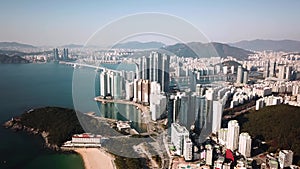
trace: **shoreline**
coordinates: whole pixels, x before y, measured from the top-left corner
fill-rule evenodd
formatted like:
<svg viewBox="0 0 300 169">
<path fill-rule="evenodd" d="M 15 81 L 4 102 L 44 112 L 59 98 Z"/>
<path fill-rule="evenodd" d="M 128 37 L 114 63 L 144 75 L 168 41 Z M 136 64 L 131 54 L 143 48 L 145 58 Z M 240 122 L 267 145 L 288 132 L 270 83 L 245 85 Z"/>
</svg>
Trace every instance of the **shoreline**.
<svg viewBox="0 0 300 169">
<path fill-rule="evenodd" d="M 114 162 L 114 157 L 100 148 L 75 148 L 74 151 L 75 152 L 79 154 L 83 160 L 85 169 L 116 169 Z"/>
</svg>

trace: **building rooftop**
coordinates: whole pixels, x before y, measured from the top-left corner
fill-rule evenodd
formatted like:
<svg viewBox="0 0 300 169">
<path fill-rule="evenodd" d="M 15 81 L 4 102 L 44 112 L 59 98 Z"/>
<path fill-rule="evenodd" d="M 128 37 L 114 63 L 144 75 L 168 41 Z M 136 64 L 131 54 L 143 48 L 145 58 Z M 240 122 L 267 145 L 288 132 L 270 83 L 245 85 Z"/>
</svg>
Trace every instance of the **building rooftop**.
<svg viewBox="0 0 300 169">
<path fill-rule="evenodd" d="M 89 133 L 85 133 L 81 134 L 76 134 L 71 137 L 73 138 L 101 138 L 101 135 L 97 135 Z"/>
</svg>

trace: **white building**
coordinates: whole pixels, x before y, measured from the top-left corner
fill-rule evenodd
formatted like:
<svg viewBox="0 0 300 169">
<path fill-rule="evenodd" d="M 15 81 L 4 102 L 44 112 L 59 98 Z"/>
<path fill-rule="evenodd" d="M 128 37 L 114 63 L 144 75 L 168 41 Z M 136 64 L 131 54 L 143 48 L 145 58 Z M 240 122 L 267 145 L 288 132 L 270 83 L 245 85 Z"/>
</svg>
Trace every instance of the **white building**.
<svg viewBox="0 0 300 169">
<path fill-rule="evenodd" d="M 228 128 L 221 128 L 218 133 L 218 139 L 220 144 L 225 145 L 226 145 L 227 140 Z"/>
<path fill-rule="evenodd" d="M 300 86 L 298 85 L 293 85 L 292 90 L 292 95 L 295 95 L 300 94 Z"/>
<path fill-rule="evenodd" d="M 133 98 L 134 94 L 134 83 L 132 82 L 126 81 L 125 86 L 125 99 L 127 100 L 131 100 Z"/>
<path fill-rule="evenodd" d="M 280 97 L 271 96 L 267 96 L 269 97 L 264 97 L 257 100 L 256 103 L 256 110 L 258 110 L 264 107 L 264 106 L 268 106 L 277 105 L 283 103 L 283 98 L 279 96 Z"/>
<path fill-rule="evenodd" d="M 262 97 L 260 100 L 259 98 L 256 102 L 256 110 L 258 110 L 264 107 L 264 100 Z"/>
<path fill-rule="evenodd" d="M 228 122 L 228 126 L 227 141 L 227 148 L 233 151 L 237 149 L 238 147 L 239 131 L 239 125 L 237 121 L 236 120 L 232 120 Z"/>
<path fill-rule="evenodd" d="M 183 147 L 184 139 L 185 137 L 189 137 L 189 133 L 187 129 L 183 126 L 181 126 L 177 123 L 172 123 L 171 126 L 171 143 L 175 146 L 176 150 L 175 154 L 176 153 L 178 155 L 183 155 Z"/>
<path fill-rule="evenodd" d="M 164 112 L 166 110 L 167 100 L 166 96 L 165 96 L 161 94 L 152 94 L 151 92 L 150 97 L 150 105 L 151 117 L 153 121 L 156 121 Z"/>
<path fill-rule="evenodd" d="M 100 95 L 102 96 L 106 96 L 107 94 L 107 89 L 108 91 L 107 86 L 107 81 L 108 79 L 107 74 L 104 70 L 100 75 Z"/>
<path fill-rule="evenodd" d="M 190 138 L 188 137 L 190 136 L 186 136 L 184 137 L 183 150 L 183 156 L 186 162 L 187 161 L 191 161 L 193 158 L 193 151 L 192 153 L 193 149 L 193 145 Z"/>
<path fill-rule="evenodd" d="M 292 165 L 293 157 L 293 152 L 290 150 L 281 150 L 279 153 L 279 157 L 278 159 L 280 168 L 290 167 L 288 166 Z"/>
<path fill-rule="evenodd" d="M 251 140 L 252 142 L 250 135 L 247 133 L 241 133 L 239 137 L 239 152 L 244 156 L 248 158 L 249 157 L 251 157 Z"/>
<path fill-rule="evenodd" d="M 246 84 L 248 83 L 248 78 L 249 74 L 248 76 L 248 71 L 244 71 L 243 74 L 243 83 Z"/>
<path fill-rule="evenodd" d="M 213 160 L 213 150 L 212 146 L 208 144 L 209 145 L 205 145 L 206 152 L 205 156 L 206 154 L 205 159 L 206 165 L 212 165 L 213 163 L 212 164 Z"/>
<path fill-rule="evenodd" d="M 96 135 L 88 133 L 85 133 L 81 134 L 76 134 L 72 136 L 72 143 L 90 144 L 100 144 L 101 142 L 101 135 Z"/>
<path fill-rule="evenodd" d="M 114 97 L 117 98 L 122 98 L 123 96 L 123 88 L 124 80 L 122 76 L 119 75 L 121 74 L 114 72 L 106 71 L 104 70 L 100 75 L 100 95 L 102 96 L 106 96 L 109 94 Z"/>
</svg>

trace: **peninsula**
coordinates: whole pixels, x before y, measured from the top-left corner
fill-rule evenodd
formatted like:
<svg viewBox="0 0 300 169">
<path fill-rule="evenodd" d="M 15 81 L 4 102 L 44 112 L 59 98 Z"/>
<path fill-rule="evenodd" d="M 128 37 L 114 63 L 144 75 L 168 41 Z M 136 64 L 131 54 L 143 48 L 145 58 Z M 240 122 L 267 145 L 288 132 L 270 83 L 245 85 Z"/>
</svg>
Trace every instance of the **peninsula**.
<svg viewBox="0 0 300 169">
<path fill-rule="evenodd" d="M 4 124 L 4 127 L 9 128 L 15 131 L 23 131 L 27 132 L 31 134 L 40 135 L 44 138 L 46 147 L 47 147 L 56 151 L 63 151 L 60 147 L 63 143 L 71 138 L 73 134 L 79 133 L 83 133 L 84 131 L 79 122 L 75 111 L 71 109 L 62 108 L 56 107 L 47 107 L 43 108 L 32 109 L 22 114 L 21 116 L 13 118 Z M 86 169 L 97 168 L 105 167 L 103 168 L 113 169 L 114 163 L 114 157 L 103 150 L 96 148 L 89 149 L 83 148 L 77 148 L 73 150 L 82 156 Z"/>
</svg>

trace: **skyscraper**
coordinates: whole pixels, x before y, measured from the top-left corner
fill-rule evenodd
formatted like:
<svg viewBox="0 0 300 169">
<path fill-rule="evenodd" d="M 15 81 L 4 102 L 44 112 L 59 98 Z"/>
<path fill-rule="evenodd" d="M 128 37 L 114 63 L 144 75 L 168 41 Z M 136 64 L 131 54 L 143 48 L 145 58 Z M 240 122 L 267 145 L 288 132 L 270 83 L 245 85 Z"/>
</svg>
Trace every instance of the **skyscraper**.
<svg viewBox="0 0 300 169">
<path fill-rule="evenodd" d="M 195 118 L 195 127 L 196 131 L 200 132 L 201 130 L 201 129 L 205 128 L 207 124 L 206 124 L 205 120 L 206 122 L 207 110 L 207 101 L 205 97 L 206 96 L 198 96 L 200 97 L 196 97 L 196 104 L 195 108 L 196 106 L 195 115 L 196 113 Z"/>
<path fill-rule="evenodd" d="M 270 76 L 270 61 L 268 60 L 266 64 L 265 62 L 264 73 L 264 78 L 266 78 Z"/>
<path fill-rule="evenodd" d="M 183 154 L 185 161 L 191 161 L 193 158 L 193 145 L 191 139 L 190 140 L 189 136 L 185 136 L 184 138 L 183 147 Z"/>
<path fill-rule="evenodd" d="M 56 48 L 54 49 L 53 50 L 53 57 L 55 61 L 58 61 L 59 59 L 58 49 Z"/>
<path fill-rule="evenodd" d="M 170 81 L 169 72 L 170 56 L 165 54 L 163 54 L 162 62 L 161 75 L 161 83 L 162 91 L 167 92 L 169 89 L 169 83 Z"/>
<path fill-rule="evenodd" d="M 206 152 L 206 156 L 205 159 L 206 165 L 212 165 L 213 163 L 212 164 L 213 160 L 213 149 L 211 145 L 210 144 L 206 144 L 208 145 L 205 145 Z"/>
<path fill-rule="evenodd" d="M 123 83 L 123 79 L 122 75 L 121 77 L 119 73 L 115 73 L 113 76 L 113 81 L 112 85 L 113 95 L 115 98 L 119 99 L 123 97 L 123 87 L 124 81 Z"/>
<path fill-rule="evenodd" d="M 104 70 L 102 73 L 101 71 L 100 78 L 100 95 L 102 96 L 106 96 L 108 92 L 107 89 L 107 81 L 108 79 L 107 74 Z"/>
<path fill-rule="evenodd" d="M 159 80 L 161 76 L 159 76 L 159 70 L 161 70 L 162 64 L 162 57 L 161 53 L 155 52 L 151 52 L 150 55 L 150 81 L 156 81 L 160 83 L 160 80 Z"/>
<path fill-rule="evenodd" d="M 141 72 L 141 78 L 149 79 L 151 82 L 155 81 L 161 84 L 161 90 L 165 92 L 168 91 L 169 87 L 169 70 L 170 56 L 165 54 L 162 55 L 161 53 L 157 52 L 151 52 L 149 58 L 143 57 L 140 61 L 140 68 L 139 72 Z"/>
<path fill-rule="evenodd" d="M 141 99 L 142 103 L 149 103 L 150 86 L 149 80 L 142 80 L 142 101 Z"/>
<path fill-rule="evenodd" d="M 221 102 L 219 101 L 213 101 L 213 114 L 212 127 L 212 131 L 213 133 L 217 133 L 220 129 L 221 127 L 221 123 L 223 111 L 223 106 Z"/>
<path fill-rule="evenodd" d="M 286 66 L 286 72 L 285 79 L 290 80 L 291 80 L 292 71 L 292 67 L 290 66 Z"/>
<path fill-rule="evenodd" d="M 251 140 L 252 142 L 250 135 L 247 133 L 241 133 L 239 137 L 239 151 L 243 156 L 249 158 L 247 157 L 251 157 Z"/>
<path fill-rule="evenodd" d="M 183 155 L 183 147 L 184 139 L 185 137 L 189 137 L 189 133 L 187 129 L 185 127 L 181 126 L 180 125 L 176 123 L 172 123 L 171 128 L 171 143 L 175 146 L 176 150 L 176 152 L 175 153 L 179 155 Z"/>
<path fill-rule="evenodd" d="M 244 71 L 243 74 L 243 83 L 246 84 L 248 83 L 248 71 Z"/>
<path fill-rule="evenodd" d="M 150 59 L 144 56 L 141 58 L 139 58 L 139 76 L 140 78 L 145 80 L 149 80 L 150 73 L 149 66 L 150 68 L 149 61 Z"/>
<path fill-rule="evenodd" d="M 279 68 L 278 78 L 281 79 L 285 79 L 285 65 L 280 65 Z"/>
<path fill-rule="evenodd" d="M 239 131 L 239 125 L 237 121 L 236 120 L 232 120 L 228 122 L 228 126 L 227 139 L 227 148 L 233 151 L 237 149 L 238 147 Z"/>
<path fill-rule="evenodd" d="M 221 128 L 218 132 L 218 139 L 220 144 L 225 145 L 226 145 L 227 140 L 228 128 Z"/>
<path fill-rule="evenodd" d="M 124 95 L 123 91 L 124 87 L 124 82 L 123 77 L 121 77 L 119 73 L 103 71 L 100 75 L 100 94 L 101 96 L 105 96 L 110 95 L 116 98 L 122 98 Z"/>
<path fill-rule="evenodd" d="M 271 61 L 270 64 L 269 77 L 275 77 L 276 67 L 276 62 Z"/>
<path fill-rule="evenodd" d="M 68 56 L 68 48 L 64 48 L 63 51 L 63 58 L 62 56 L 63 60 L 68 60 L 69 59 Z"/>
<path fill-rule="evenodd" d="M 240 66 L 238 66 L 237 73 L 237 78 L 236 83 L 240 84 L 241 82 L 242 84 L 243 78 L 243 74 L 242 67 Z"/>
</svg>

